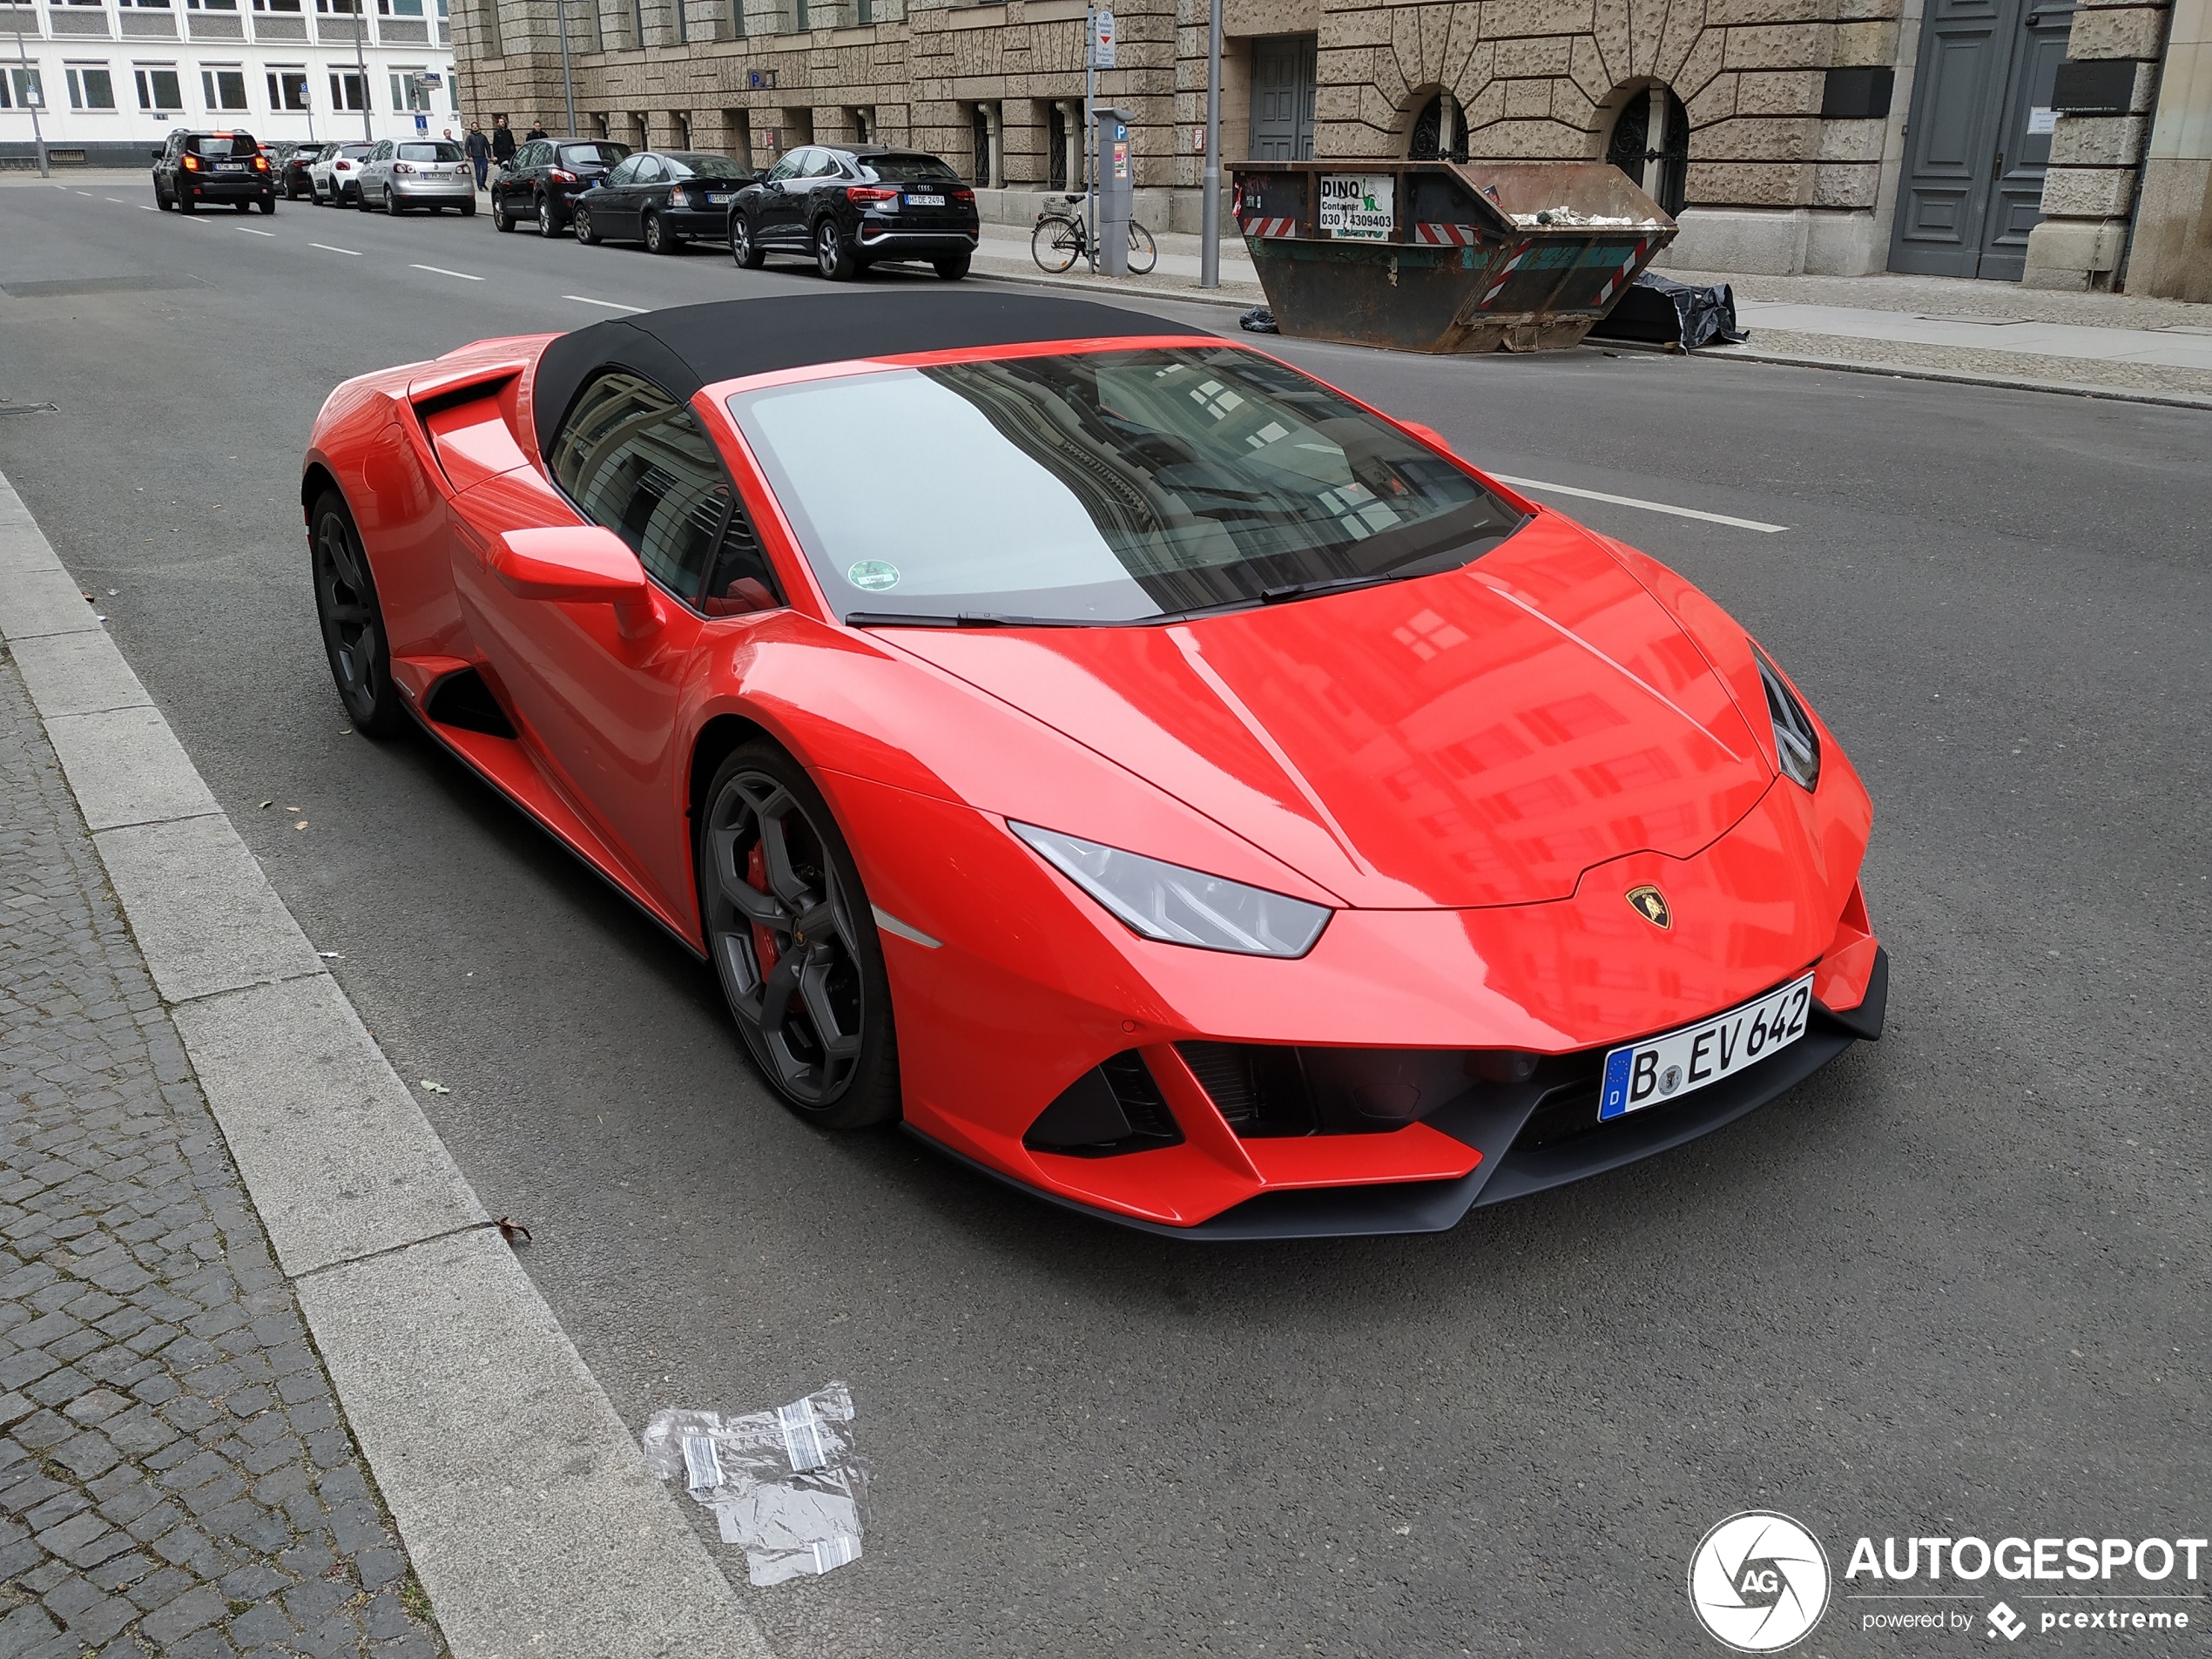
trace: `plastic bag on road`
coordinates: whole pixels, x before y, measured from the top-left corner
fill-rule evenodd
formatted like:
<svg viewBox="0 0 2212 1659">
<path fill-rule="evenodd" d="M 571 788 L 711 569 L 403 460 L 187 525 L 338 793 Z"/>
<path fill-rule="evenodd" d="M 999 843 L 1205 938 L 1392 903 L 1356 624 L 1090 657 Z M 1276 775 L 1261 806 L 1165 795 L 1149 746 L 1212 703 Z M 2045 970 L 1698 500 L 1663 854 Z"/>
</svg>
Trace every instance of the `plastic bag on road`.
<svg viewBox="0 0 2212 1659">
<path fill-rule="evenodd" d="M 1587 339 L 1615 339 L 1676 346 L 1686 351 L 1717 342 L 1737 344 L 1748 340 L 1748 334 L 1737 327 L 1731 289 L 1726 283 L 1710 287 L 1684 285 L 1648 270 L 1641 273 L 1609 314 L 1592 327 Z"/>
<path fill-rule="evenodd" d="M 654 1414 L 640 1439 L 646 1462 L 663 1479 L 682 1479 L 692 1498 L 714 1513 L 722 1541 L 745 1549 L 751 1583 L 763 1587 L 827 1572 L 860 1557 L 867 1470 L 852 1441 L 853 1412 L 849 1388 L 840 1381 L 776 1409 L 729 1416 L 708 1411 L 670 1410 Z"/>
<path fill-rule="evenodd" d="M 1278 334 L 1279 330 L 1270 308 L 1264 307 L 1255 307 L 1240 314 L 1239 325 L 1244 331 L 1264 334 Z"/>
</svg>

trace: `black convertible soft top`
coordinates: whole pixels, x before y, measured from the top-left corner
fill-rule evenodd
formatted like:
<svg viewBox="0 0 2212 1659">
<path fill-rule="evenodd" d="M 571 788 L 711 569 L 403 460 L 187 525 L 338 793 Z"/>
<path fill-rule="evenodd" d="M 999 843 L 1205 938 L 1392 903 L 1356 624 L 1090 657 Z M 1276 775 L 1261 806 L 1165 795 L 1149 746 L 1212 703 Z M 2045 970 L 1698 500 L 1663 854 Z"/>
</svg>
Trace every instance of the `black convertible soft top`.
<svg viewBox="0 0 2212 1659">
<path fill-rule="evenodd" d="M 735 300 L 663 310 L 594 324 L 550 341 L 539 360 L 532 389 L 534 422 L 542 454 L 550 455 L 558 422 L 583 384 L 604 368 L 619 367 L 640 374 L 683 403 L 708 384 L 740 376 L 872 357 L 1060 340 L 1204 334 L 1162 318 L 1081 300 L 961 288 L 944 292 L 810 294 Z"/>
</svg>

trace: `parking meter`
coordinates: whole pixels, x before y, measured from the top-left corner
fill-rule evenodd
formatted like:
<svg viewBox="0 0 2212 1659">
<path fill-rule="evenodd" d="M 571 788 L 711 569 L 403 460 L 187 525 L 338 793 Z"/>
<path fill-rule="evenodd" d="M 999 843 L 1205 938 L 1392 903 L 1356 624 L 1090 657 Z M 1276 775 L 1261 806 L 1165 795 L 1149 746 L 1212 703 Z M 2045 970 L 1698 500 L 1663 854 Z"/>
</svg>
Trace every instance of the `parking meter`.
<svg viewBox="0 0 2212 1659">
<path fill-rule="evenodd" d="M 1129 275 L 1130 222 L 1132 217 L 1133 163 L 1129 113 L 1112 107 L 1100 106 L 1095 109 L 1092 177 L 1096 180 L 1098 254 L 1100 269 L 1106 274 L 1117 277 Z"/>
</svg>

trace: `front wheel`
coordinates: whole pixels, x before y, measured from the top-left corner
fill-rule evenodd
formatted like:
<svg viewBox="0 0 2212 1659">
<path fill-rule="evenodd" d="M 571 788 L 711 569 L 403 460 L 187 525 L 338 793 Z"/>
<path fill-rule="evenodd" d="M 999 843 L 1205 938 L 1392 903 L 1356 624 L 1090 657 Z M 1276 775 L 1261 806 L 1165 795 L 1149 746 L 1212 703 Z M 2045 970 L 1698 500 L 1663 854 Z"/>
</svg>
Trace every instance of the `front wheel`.
<svg viewBox="0 0 2212 1659">
<path fill-rule="evenodd" d="M 581 246 L 593 246 L 600 245 L 603 239 L 594 227 L 590 210 L 579 205 L 572 212 L 572 230 L 576 239 Z"/>
<path fill-rule="evenodd" d="M 973 257 L 968 253 L 939 259 L 932 262 L 939 279 L 950 281 L 961 280 L 968 274 Z"/>
<path fill-rule="evenodd" d="M 1071 268 L 1082 250 L 1082 235 L 1077 226 L 1069 219 L 1055 217 L 1041 218 L 1032 235 L 1033 260 L 1041 269 L 1049 273 L 1063 273 Z"/>
<path fill-rule="evenodd" d="M 761 268 L 765 255 L 755 240 L 747 220 L 742 212 L 732 212 L 730 222 L 729 239 L 734 262 L 741 268 L 751 270 Z"/>
<path fill-rule="evenodd" d="M 388 642 L 371 570 L 351 515 L 341 496 L 333 489 L 320 496 L 314 509 L 311 534 L 311 564 L 318 614 L 334 681 L 342 701 L 357 730 L 374 738 L 396 735 L 408 723 L 398 689 L 391 677 Z"/>
<path fill-rule="evenodd" d="M 819 792 L 796 761 L 770 743 L 741 746 L 722 764 L 708 790 L 698 839 L 698 866 L 705 932 L 730 1008 L 752 1055 L 780 1096 L 799 1116 L 825 1129 L 852 1129 L 894 1120 L 900 1114 L 899 1078 L 889 989 L 880 938 L 854 863 Z"/>
<path fill-rule="evenodd" d="M 1142 225 L 1131 220 L 1130 229 L 1129 267 L 1131 273 L 1140 275 L 1150 274 L 1157 265 L 1157 249 L 1151 233 Z"/>
<path fill-rule="evenodd" d="M 818 267 L 823 278 L 833 280 L 849 280 L 856 271 L 856 260 L 853 250 L 839 229 L 833 219 L 824 218 L 816 229 L 816 249 Z"/>
</svg>

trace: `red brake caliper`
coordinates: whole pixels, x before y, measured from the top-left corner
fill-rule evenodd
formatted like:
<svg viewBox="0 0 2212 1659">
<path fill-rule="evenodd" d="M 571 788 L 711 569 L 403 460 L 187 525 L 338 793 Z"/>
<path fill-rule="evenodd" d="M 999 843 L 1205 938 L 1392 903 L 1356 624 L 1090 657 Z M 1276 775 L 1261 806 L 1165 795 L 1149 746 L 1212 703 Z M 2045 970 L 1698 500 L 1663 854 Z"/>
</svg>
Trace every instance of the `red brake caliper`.
<svg viewBox="0 0 2212 1659">
<path fill-rule="evenodd" d="M 773 972 L 780 955 L 772 931 L 756 921 L 751 926 L 758 968 L 763 981 Z M 749 850 L 745 876 L 749 885 L 763 894 L 769 892 L 762 844 L 757 840 Z"/>
</svg>

